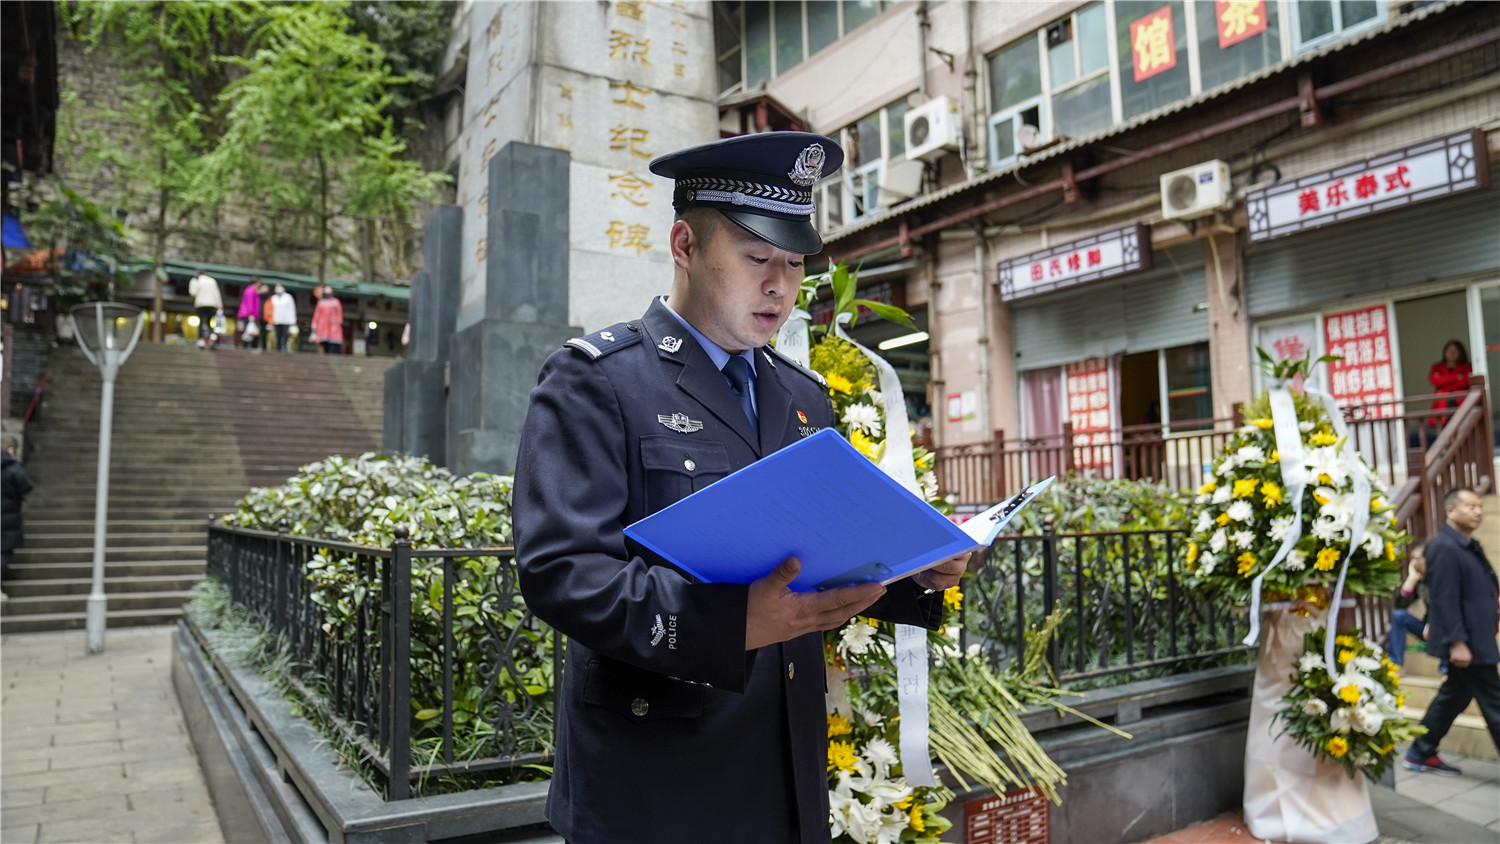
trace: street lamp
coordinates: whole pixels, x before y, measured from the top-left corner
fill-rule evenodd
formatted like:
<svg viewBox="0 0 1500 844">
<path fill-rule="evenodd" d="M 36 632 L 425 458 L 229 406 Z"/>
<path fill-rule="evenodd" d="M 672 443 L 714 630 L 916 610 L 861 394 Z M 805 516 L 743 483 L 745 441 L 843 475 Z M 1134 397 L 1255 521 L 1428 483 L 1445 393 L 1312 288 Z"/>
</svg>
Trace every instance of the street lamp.
<svg viewBox="0 0 1500 844">
<path fill-rule="evenodd" d="M 119 368 L 135 348 L 143 328 L 142 309 L 118 303 L 96 302 L 78 306 L 72 310 L 70 316 L 79 345 L 87 358 L 100 369 L 103 380 L 100 417 L 92 581 L 86 607 L 86 637 L 88 654 L 103 652 L 106 621 L 106 597 L 104 593 L 105 557 L 114 384 Z"/>
</svg>

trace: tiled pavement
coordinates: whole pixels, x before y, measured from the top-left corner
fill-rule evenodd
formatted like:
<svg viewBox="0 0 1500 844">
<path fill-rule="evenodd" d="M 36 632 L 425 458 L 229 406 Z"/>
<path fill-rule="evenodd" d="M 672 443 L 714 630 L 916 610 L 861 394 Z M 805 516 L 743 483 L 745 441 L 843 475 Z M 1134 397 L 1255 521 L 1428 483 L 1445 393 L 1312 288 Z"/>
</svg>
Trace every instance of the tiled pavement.
<svg viewBox="0 0 1500 844">
<path fill-rule="evenodd" d="M 1484 827 L 1495 833 L 1496 840 L 1500 840 L 1500 762 L 1467 759 L 1447 754 L 1441 754 L 1445 761 L 1462 769 L 1463 777 L 1448 777 L 1425 773 L 1412 772 L 1398 766 L 1395 772 L 1397 792 Z"/>
<path fill-rule="evenodd" d="M 5 636 L 0 646 L 0 842 L 132 842 L 217 844 L 224 841 L 170 680 L 170 627 L 109 630 L 104 654 L 87 656 L 83 631 Z"/>
</svg>

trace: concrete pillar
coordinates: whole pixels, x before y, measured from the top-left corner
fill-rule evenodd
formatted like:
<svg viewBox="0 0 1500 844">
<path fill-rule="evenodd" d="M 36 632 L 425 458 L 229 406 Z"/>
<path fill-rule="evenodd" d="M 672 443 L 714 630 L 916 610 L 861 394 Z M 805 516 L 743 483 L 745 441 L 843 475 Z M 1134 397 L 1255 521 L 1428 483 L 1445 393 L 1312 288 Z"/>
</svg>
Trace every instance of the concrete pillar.
<svg viewBox="0 0 1500 844">
<path fill-rule="evenodd" d="M 1213 402 L 1213 413 L 1216 418 L 1230 417 L 1236 404 L 1249 401 L 1252 396 L 1251 360 L 1253 352 L 1246 297 L 1242 254 L 1237 233 L 1215 233 L 1203 239 L 1209 323 Z"/>
</svg>

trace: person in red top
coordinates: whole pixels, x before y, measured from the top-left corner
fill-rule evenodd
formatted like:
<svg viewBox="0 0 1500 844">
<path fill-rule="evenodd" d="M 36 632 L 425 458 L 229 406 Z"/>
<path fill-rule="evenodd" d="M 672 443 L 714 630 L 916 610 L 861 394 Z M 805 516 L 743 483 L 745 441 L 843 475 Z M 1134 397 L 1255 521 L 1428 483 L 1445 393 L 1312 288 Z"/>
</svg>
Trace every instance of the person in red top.
<svg viewBox="0 0 1500 844">
<path fill-rule="evenodd" d="M 1429 380 L 1438 395 L 1467 393 L 1472 368 L 1464 344 L 1457 340 L 1450 340 L 1443 348 L 1443 359 L 1433 364 L 1429 371 Z M 1433 402 L 1433 410 L 1445 410 L 1457 407 L 1459 399 L 1440 398 Z M 1445 415 L 1434 419 L 1429 419 L 1429 425 L 1440 427 L 1446 424 L 1449 418 Z"/>
<path fill-rule="evenodd" d="M 330 285 L 324 285 L 321 289 L 321 297 L 316 306 L 312 321 L 312 327 L 315 338 L 321 344 L 325 354 L 342 354 L 343 342 L 343 314 L 341 304 Z"/>
</svg>

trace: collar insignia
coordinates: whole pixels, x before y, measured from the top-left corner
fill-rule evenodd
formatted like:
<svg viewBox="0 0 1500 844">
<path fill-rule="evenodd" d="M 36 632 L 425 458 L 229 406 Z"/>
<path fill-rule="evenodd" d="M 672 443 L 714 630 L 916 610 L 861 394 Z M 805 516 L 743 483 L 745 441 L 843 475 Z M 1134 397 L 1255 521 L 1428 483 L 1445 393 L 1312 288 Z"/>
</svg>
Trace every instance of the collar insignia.
<svg viewBox="0 0 1500 844">
<path fill-rule="evenodd" d="M 682 346 L 684 340 L 671 336 L 665 336 L 657 347 L 669 353 L 676 353 Z"/>
<path fill-rule="evenodd" d="M 803 150 L 799 155 L 792 170 L 787 174 L 795 184 L 804 187 L 810 187 L 821 178 L 822 170 L 825 160 L 825 152 L 821 144 L 812 144 Z"/>
<path fill-rule="evenodd" d="M 657 419 L 661 424 L 670 429 L 685 434 L 700 431 L 703 427 L 703 421 L 690 419 L 687 415 L 680 413 L 676 413 L 669 415 L 658 415 Z"/>
<path fill-rule="evenodd" d="M 661 614 L 655 615 L 655 622 L 652 626 L 650 631 L 651 635 L 651 645 L 655 646 L 660 643 L 661 639 L 665 637 L 666 631 L 662 621 Z"/>
</svg>

